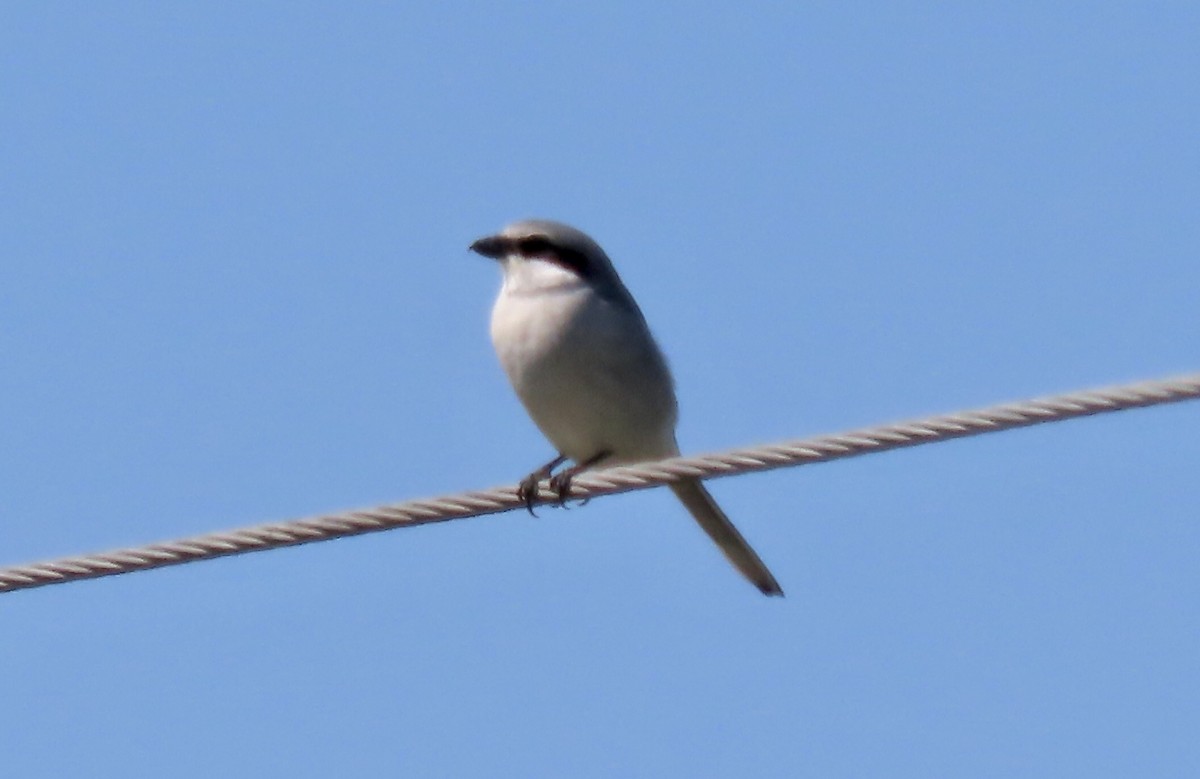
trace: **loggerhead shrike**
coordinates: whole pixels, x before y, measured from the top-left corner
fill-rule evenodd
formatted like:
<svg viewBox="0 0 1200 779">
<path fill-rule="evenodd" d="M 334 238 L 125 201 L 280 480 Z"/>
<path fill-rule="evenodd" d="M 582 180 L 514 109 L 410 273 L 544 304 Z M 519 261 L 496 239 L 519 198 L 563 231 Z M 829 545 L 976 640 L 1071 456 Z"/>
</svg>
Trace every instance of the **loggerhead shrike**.
<svg viewBox="0 0 1200 779">
<path fill-rule="evenodd" d="M 558 457 L 523 480 L 518 493 L 531 508 L 540 480 L 547 477 L 561 501 L 569 495 L 571 476 L 597 464 L 616 465 L 679 455 L 675 434 L 677 407 L 672 376 L 641 312 L 600 246 L 583 232 L 562 223 L 530 219 L 507 225 L 500 233 L 476 240 L 469 249 L 500 262 L 504 279 L 490 319 L 494 348 L 517 394 L 534 422 L 559 452 Z M 765 595 L 783 595 L 780 585 L 698 479 L 673 482 L 670 487 L 731 563 Z M 569 458 L 573 465 L 552 476 L 554 469 Z"/>
</svg>

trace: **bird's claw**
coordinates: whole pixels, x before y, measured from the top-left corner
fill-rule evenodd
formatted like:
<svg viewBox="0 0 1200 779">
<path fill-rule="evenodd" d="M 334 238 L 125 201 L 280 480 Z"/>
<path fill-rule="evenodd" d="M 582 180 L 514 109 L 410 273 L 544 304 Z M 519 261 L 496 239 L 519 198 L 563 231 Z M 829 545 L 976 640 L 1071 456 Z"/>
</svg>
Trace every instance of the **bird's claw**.
<svg viewBox="0 0 1200 779">
<path fill-rule="evenodd" d="M 566 503 L 570 496 L 571 484 L 573 474 L 568 470 L 559 473 L 551 477 L 549 481 L 550 490 L 555 493 L 558 499 L 558 504 L 560 507 L 567 508 Z"/>
<path fill-rule="evenodd" d="M 530 515 L 536 517 L 534 506 L 540 498 L 540 486 L 541 478 L 539 474 L 531 474 L 519 483 L 516 492 L 516 496 L 525 506 Z M 572 474 L 563 473 L 552 476 L 549 480 L 549 489 L 557 498 L 557 506 L 569 509 L 567 502 L 570 497 L 571 481 Z"/>
<path fill-rule="evenodd" d="M 537 474 L 532 474 L 521 481 L 517 489 L 517 498 L 524 503 L 527 510 L 531 516 L 537 516 L 533 509 L 535 503 L 539 496 L 539 486 L 540 480 Z"/>
<path fill-rule="evenodd" d="M 555 468 L 563 463 L 566 458 L 560 453 L 556 458 L 527 476 L 519 483 L 516 493 L 517 499 L 524 503 L 530 515 L 536 517 L 533 507 L 540 497 L 539 483 L 550 476 Z"/>
</svg>

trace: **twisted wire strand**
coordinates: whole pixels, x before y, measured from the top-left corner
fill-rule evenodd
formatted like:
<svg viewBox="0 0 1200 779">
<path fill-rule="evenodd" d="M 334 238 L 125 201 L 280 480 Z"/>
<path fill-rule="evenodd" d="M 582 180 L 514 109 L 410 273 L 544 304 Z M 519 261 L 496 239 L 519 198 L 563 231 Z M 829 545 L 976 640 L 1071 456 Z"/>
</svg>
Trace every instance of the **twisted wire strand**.
<svg viewBox="0 0 1200 779">
<path fill-rule="evenodd" d="M 1148 381 L 1040 398 L 893 424 L 694 457 L 681 457 L 581 474 L 572 481 L 571 498 L 586 498 L 653 487 L 686 477 L 714 478 L 832 460 L 1091 415 L 1200 398 L 1200 372 L 1164 380 Z M 524 507 L 512 485 L 488 489 L 200 535 L 173 541 L 0 569 L 0 592 L 33 588 L 392 529 L 496 513 Z M 557 502 L 544 483 L 537 505 Z"/>
</svg>

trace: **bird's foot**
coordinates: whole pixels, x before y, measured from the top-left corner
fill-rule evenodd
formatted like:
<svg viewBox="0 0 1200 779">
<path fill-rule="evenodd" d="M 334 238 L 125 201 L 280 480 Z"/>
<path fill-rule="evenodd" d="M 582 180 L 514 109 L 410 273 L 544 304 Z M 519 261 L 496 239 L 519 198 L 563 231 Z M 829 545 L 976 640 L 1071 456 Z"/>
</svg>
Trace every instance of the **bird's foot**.
<svg viewBox="0 0 1200 779">
<path fill-rule="evenodd" d="M 519 500 L 524 503 L 527 510 L 531 515 L 536 517 L 533 507 L 539 495 L 539 486 L 541 479 L 539 472 L 529 475 L 519 483 L 516 493 Z"/>
<path fill-rule="evenodd" d="M 533 507 L 539 497 L 539 486 L 541 481 L 551 476 L 554 469 L 566 460 L 565 456 L 559 455 L 553 460 L 530 474 L 519 483 L 516 493 L 518 500 L 524 503 L 531 516 L 536 516 Z"/>
<path fill-rule="evenodd" d="M 557 506 L 565 507 L 570 496 L 571 482 L 574 476 L 611 456 L 610 450 L 603 450 L 595 455 L 556 474 L 552 474 L 554 469 L 565 461 L 566 457 L 562 455 L 529 475 L 519 483 L 516 493 L 518 499 L 523 502 L 531 515 L 536 516 L 533 510 L 534 504 L 539 500 L 540 494 L 539 490 L 541 481 L 548 478 L 550 491 L 558 497 Z"/>
<path fill-rule="evenodd" d="M 558 497 L 558 506 L 567 508 L 566 503 L 570 495 L 571 483 L 573 476 L 577 469 L 571 468 L 552 476 L 549 481 L 550 490 Z"/>
<path fill-rule="evenodd" d="M 570 467 L 551 477 L 549 481 L 550 490 L 558 497 L 558 505 L 565 508 L 567 501 L 570 497 L 572 479 L 579 473 L 590 468 L 611 456 L 611 450 L 602 450 L 586 460 Z M 584 498 L 581 503 L 586 503 L 588 499 Z"/>
</svg>

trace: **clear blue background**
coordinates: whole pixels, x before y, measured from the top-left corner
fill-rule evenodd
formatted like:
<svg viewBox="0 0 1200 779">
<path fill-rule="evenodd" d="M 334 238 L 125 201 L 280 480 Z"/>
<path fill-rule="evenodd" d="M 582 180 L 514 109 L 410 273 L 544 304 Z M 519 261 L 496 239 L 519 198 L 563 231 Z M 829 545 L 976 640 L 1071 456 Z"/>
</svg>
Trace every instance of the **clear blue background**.
<svg viewBox="0 0 1200 779">
<path fill-rule="evenodd" d="M 548 216 L 581 225 L 610 251 L 672 361 L 681 390 L 681 445 L 694 453 L 1200 369 L 1200 11 L 1194 3 L 819 4 L 325 4 L 36 3 L 6 4 L 0 22 L 0 563 L 9 564 L 515 481 L 551 453 L 508 390 L 485 333 L 499 272 L 465 247 L 515 217 Z M 1200 770 L 1199 404 L 1183 404 L 714 483 L 712 489 L 783 582 L 788 598 L 769 601 L 741 581 L 662 490 L 598 500 L 581 509 L 496 516 L 0 596 L 0 773 L 111 776 L 1195 776 Z"/>
</svg>

